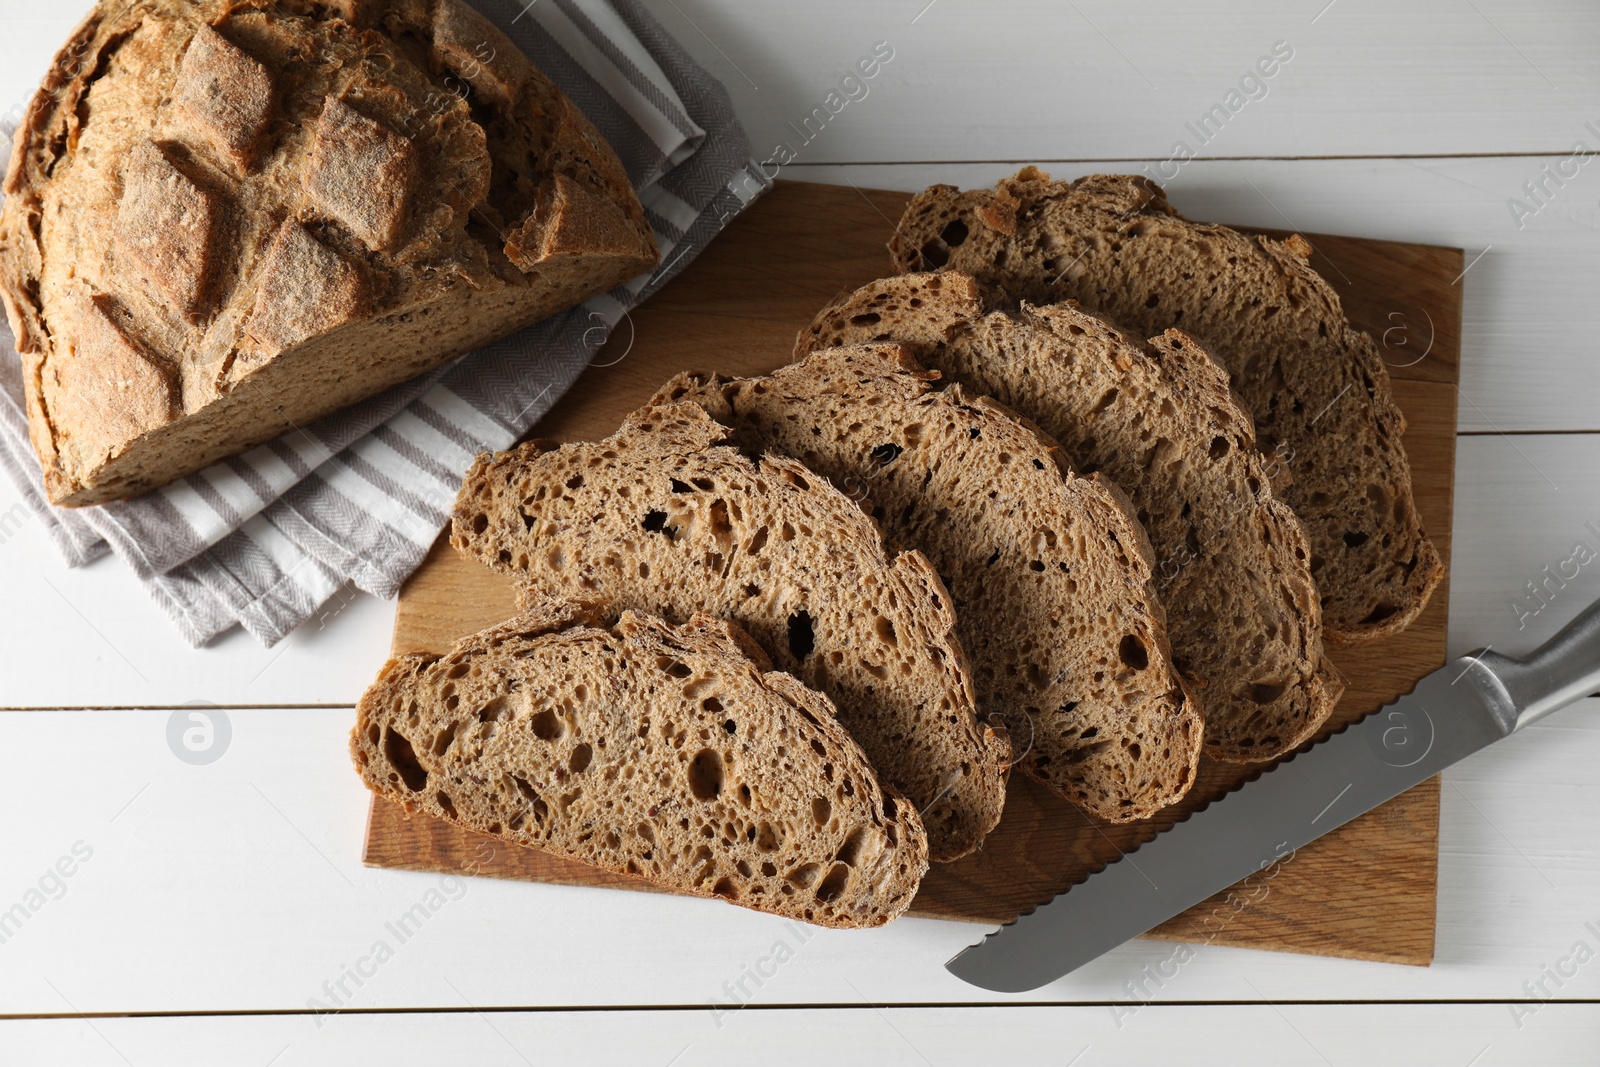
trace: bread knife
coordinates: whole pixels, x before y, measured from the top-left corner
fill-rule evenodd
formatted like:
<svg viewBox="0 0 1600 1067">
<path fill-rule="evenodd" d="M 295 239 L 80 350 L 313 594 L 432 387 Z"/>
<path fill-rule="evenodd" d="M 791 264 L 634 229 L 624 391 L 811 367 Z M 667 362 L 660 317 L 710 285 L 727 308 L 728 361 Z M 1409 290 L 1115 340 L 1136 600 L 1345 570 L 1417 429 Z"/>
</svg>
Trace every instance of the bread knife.
<svg viewBox="0 0 1600 1067">
<path fill-rule="evenodd" d="M 950 959 L 945 968 L 968 983 L 998 992 L 1023 992 L 1043 986 L 1292 853 L 1299 848 L 1529 724 L 1600 689 L 1600 604 L 1598 600 L 1532 654 L 1520 659 L 1485 650 L 1458 659 L 1421 679 L 1411 692 L 1326 739 L 1301 750 L 1259 776 Z"/>
</svg>

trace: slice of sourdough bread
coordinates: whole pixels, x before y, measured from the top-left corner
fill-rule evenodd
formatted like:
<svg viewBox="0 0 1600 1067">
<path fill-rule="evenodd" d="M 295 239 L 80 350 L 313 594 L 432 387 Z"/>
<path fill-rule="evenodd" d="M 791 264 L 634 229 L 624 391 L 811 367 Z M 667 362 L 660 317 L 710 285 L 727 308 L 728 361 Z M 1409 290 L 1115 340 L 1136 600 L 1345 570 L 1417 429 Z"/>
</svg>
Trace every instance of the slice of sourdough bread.
<svg viewBox="0 0 1600 1067">
<path fill-rule="evenodd" d="M 1307 527 L 1329 640 L 1346 642 L 1370 640 L 1400 632 L 1420 613 L 1443 574 L 1442 562 L 1423 529 L 1414 504 L 1408 461 L 1401 441 L 1405 420 L 1392 400 L 1386 369 L 1371 336 L 1350 326 L 1336 292 L 1307 263 L 1313 247 L 1298 235 L 1281 242 L 1188 220 L 1169 206 L 1161 188 L 1141 177 L 1095 175 L 1065 184 L 1030 166 L 990 191 L 934 186 L 912 200 L 889 247 L 899 272 L 949 267 L 970 273 L 1011 300 L 1051 303 L 1072 298 L 1147 337 L 1176 326 L 1193 336 L 1229 371 L 1234 389 L 1253 416 L 1261 449 L 1282 455 L 1292 479 L 1282 493 Z"/>
<path fill-rule="evenodd" d="M 446 656 L 409 655 L 390 660 L 360 702 L 350 745 L 355 765 L 369 789 L 414 811 L 668 887 L 830 927 L 880 926 L 906 911 L 927 866 L 927 842 L 915 809 L 899 793 L 882 785 L 860 748 L 836 722 L 828 699 L 771 668 L 748 637 L 726 622 L 698 613 L 678 628 L 647 615 L 624 612 L 614 622 L 589 603 L 540 604 L 516 619 L 463 639 Z"/>
<path fill-rule="evenodd" d="M 1202 708 L 1208 756 L 1251 763 L 1287 753 L 1317 733 L 1343 689 L 1322 649 L 1319 606 L 1304 531 L 1289 508 L 1275 499 L 1247 417 L 1229 392 L 1227 377 L 1188 336 L 1173 330 L 1144 344 L 1072 304 L 987 312 L 978 284 L 967 274 L 949 272 L 898 276 L 873 283 L 823 311 L 796 343 L 799 354 L 821 346 L 887 340 L 918 343 L 923 361 L 958 382 L 992 394 L 1054 435 L 1078 470 L 1102 472 L 1129 494 L 1156 550 L 1155 587 L 1166 610 L 1174 661 Z"/>
<path fill-rule="evenodd" d="M 1000 818 L 1011 753 L 1005 729 L 980 722 L 949 596 L 926 556 L 916 552 L 887 553 L 877 526 L 850 498 L 795 460 L 773 456 L 752 458 L 719 443 L 728 433 L 695 404 L 685 404 L 636 411 L 613 436 L 596 443 L 531 443 L 476 461 L 456 502 L 452 542 L 459 550 L 526 582 L 525 597 L 590 596 L 679 622 L 699 610 L 732 620 L 748 631 L 780 667 L 833 698 L 841 722 L 859 742 L 883 777 L 911 797 L 927 828 L 932 859 L 950 861 L 975 849 Z"/>
<path fill-rule="evenodd" d="M 1170 662 L 1164 616 L 1151 581 L 1152 557 L 1147 539 L 1124 495 L 1098 476 L 1078 477 L 1067 467 L 1055 442 L 987 397 L 967 397 L 959 384 L 940 391 L 904 345 L 828 348 L 768 376 L 741 380 L 684 373 L 664 386 L 655 403 L 691 400 L 733 430 L 740 447 L 792 455 L 867 505 L 892 541 L 925 551 L 954 598 L 960 643 L 970 658 L 980 710 L 1002 715 L 1025 770 L 1094 816 L 1115 822 L 1144 818 L 1182 797 L 1194 781 L 1203 735 L 1201 719 Z"/>
</svg>

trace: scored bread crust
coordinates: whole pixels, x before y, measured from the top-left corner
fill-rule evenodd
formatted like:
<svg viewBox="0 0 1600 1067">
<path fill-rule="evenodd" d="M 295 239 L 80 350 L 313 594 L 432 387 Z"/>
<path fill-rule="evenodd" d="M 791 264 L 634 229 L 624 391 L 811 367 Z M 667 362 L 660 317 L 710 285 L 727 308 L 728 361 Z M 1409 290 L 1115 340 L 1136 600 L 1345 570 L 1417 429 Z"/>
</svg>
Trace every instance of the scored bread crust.
<svg viewBox="0 0 1600 1067">
<path fill-rule="evenodd" d="M 651 403 L 695 402 L 732 430 L 741 449 L 775 451 L 798 459 L 868 507 L 891 541 L 926 553 L 954 598 L 959 639 L 971 662 L 980 710 L 1003 716 L 1024 770 L 1092 815 L 1115 823 L 1148 817 L 1183 796 L 1194 782 L 1203 738 L 1200 716 L 1169 659 L 1164 615 L 1151 580 L 1152 550 L 1125 497 L 1102 477 L 1074 475 L 1055 442 L 988 397 L 966 395 L 959 384 L 936 391 L 937 374 L 921 367 L 904 345 L 827 348 L 767 376 L 743 379 L 682 373 L 664 386 Z"/>
<path fill-rule="evenodd" d="M 620 163 L 592 126 L 493 24 L 459 0 L 101 0 L 63 46 L 17 129 L 0 216 L 0 294 L 22 358 L 32 440 L 52 503 L 77 507 L 135 495 L 298 427 L 633 277 L 658 259 L 653 235 Z"/>
<path fill-rule="evenodd" d="M 888 553 L 876 523 L 843 493 L 795 460 L 773 455 L 751 458 L 722 443 L 728 432 L 696 405 L 688 403 L 637 410 L 612 437 L 593 443 L 530 442 L 507 452 L 480 456 L 466 478 L 454 510 L 452 545 L 493 568 L 515 574 L 524 584 L 524 598 L 597 595 L 619 608 L 642 610 L 676 622 L 699 610 L 732 620 L 752 635 L 778 666 L 828 696 L 883 778 L 912 798 L 927 828 L 932 859 L 949 861 L 975 850 L 1000 818 L 1011 753 L 1004 727 L 980 721 L 949 595 L 927 558 L 915 551 Z"/>
<path fill-rule="evenodd" d="M 1418 617 L 1443 575 L 1443 565 L 1417 514 L 1403 442 L 1404 418 L 1392 398 L 1387 370 L 1371 336 L 1348 323 L 1337 293 L 1308 263 L 1313 247 L 1297 234 L 1282 242 L 1190 220 L 1169 206 L 1162 188 L 1139 176 L 1093 175 L 1066 184 L 1030 166 L 988 191 L 933 186 L 912 199 L 889 246 L 893 263 L 900 273 L 948 267 L 970 273 L 1011 300 L 1053 303 L 1070 298 L 1147 337 L 1176 325 L 1198 340 L 1230 373 L 1234 390 L 1252 415 L 1261 449 L 1283 457 L 1281 495 L 1295 510 L 1309 534 L 1328 640 L 1337 643 L 1368 641 L 1399 633 Z"/>
<path fill-rule="evenodd" d="M 881 926 L 906 911 L 927 867 L 927 840 L 916 811 L 902 795 L 881 783 L 861 749 L 835 721 L 830 701 L 767 664 L 750 639 L 730 623 L 698 613 L 680 627 L 633 611 L 611 618 L 597 603 L 538 604 L 521 616 L 461 640 L 444 656 L 416 654 L 390 659 L 359 703 L 349 750 L 367 787 L 406 808 L 611 871 L 641 876 L 661 886 L 827 926 Z"/>
<path fill-rule="evenodd" d="M 1155 587 L 1166 612 L 1173 658 L 1202 711 L 1207 755 L 1227 761 L 1253 762 L 1276 758 L 1312 738 L 1326 721 L 1343 688 L 1322 646 L 1319 606 L 1304 532 L 1291 510 L 1273 496 L 1266 466 L 1256 449 L 1250 419 L 1230 394 L 1226 376 L 1193 340 L 1176 330 L 1143 343 L 1072 304 L 990 311 L 977 281 L 960 271 L 888 277 L 849 294 L 824 311 L 796 340 L 797 355 L 836 345 L 890 340 L 914 344 L 923 362 L 963 385 L 990 393 L 1052 434 L 1078 469 L 1102 472 L 1128 494 L 1155 550 Z"/>
</svg>

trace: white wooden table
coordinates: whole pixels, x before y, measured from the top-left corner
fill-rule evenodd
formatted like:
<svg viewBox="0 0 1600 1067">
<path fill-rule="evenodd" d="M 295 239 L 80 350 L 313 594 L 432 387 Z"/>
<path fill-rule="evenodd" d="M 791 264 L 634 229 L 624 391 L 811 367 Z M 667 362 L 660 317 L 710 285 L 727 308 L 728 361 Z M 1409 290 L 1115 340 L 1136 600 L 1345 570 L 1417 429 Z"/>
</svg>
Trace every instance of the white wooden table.
<svg viewBox="0 0 1600 1067">
<path fill-rule="evenodd" d="M 624 1063 L 949 1063 L 1600 1064 L 1600 926 L 1600 700 L 1592 699 L 1449 771 L 1443 793 L 1437 962 L 1421 969 L 1209 947 L 1133 1012 L 1127 984 L 1171 948 L 1137 942 L 1028 997 L 995 997 L 959 983 L 940 966 L 979 929 L 910 919 L 874 934 L 819 932 L 802 943 L 787 925 L 714 902 L 368 870 L 358 862 L 366 798 L 343 753 L 353 702 L 386 653 L 393 606 L 361 596 L 269 651 L 236 631 L 206 650 L 190 651 L 115 561 L 67 572 L 7 489 L 0 493 L 0 911 L 23 905 L 0 948 L 0 1064 Z M 935 181 L 984 185 L 1030 161 L 1064 178 L 1101 169 L 1163 174 L 1180 209 L 1201 218 L 1464 246 L 1468 251 L 1451 624 L 1451 650 L 1528 648 L 1600 592 L 1600 566 L 1588 567 L 1519 632 L 1513 606 L 1545 566 L 1600 538 L 1600 166 L 1572 158 L 1576 143 L 1600 149 L 1600 7 L 1582 2 L 1307 0 L 1218 4 L 941 0 L 819 0 L 810 4 L 659 0 L 655 13 L 728 87 L 762 159 L 781 141 L 795 150 L 784 177 L 911 190 Z M 86 2 L 0 0 L 0 108 L 26 95 Z M 232 727 L 226 755 L 206 767 L 180 762 L 166 742 L 172 710 L 194 700 L 218 704 Z M 879 41 L 894 51 L 879 77 L 807 144 L 793 130 Z M 1279 41 L 1292 55 L 1203 146 L 1189 128 Z M 401 944 L 385 924 L 421 901 L 431 918 Z M 1175 165 L 1174 141 L 1187 141 L 1197 158 Z"/>
</svg>

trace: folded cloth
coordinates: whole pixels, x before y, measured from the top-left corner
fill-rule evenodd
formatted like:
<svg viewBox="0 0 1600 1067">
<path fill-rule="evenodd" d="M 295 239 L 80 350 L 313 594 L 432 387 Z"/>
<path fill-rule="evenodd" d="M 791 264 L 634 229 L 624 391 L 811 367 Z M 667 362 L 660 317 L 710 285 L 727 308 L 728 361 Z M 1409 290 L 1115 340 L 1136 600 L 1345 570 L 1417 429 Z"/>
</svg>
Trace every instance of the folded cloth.
<svg viewBox="0 0 1600 1067">
<path fill-rule="evenodd" d="M 70 566 L 84 565 L 109 550 L 126 562 L 192 644 L 200 645 L 238 623 L 269 647 L 315 614 L 349 582 L 378 596 L 391 597 L 422 560 L 447 518 L 464 473 L 478 452 L 507 448 L 551 408 L 631 309 L 682 270 L 733 217 L 769 187 L 723 87 L 691 59 L 637 0 L 473 0 L 583 112 L 615 149 L 637 191 L 663 255 L 655 271 L 415 380 L 136 499 L 95 507 L 61 510 L 48 505 L 28 436 L 20 369 L 11 333 L 0 321 L 0 463 Z M 0 118 L 0 171 L 22 110 L 18 107 Z"/>
</svg>

